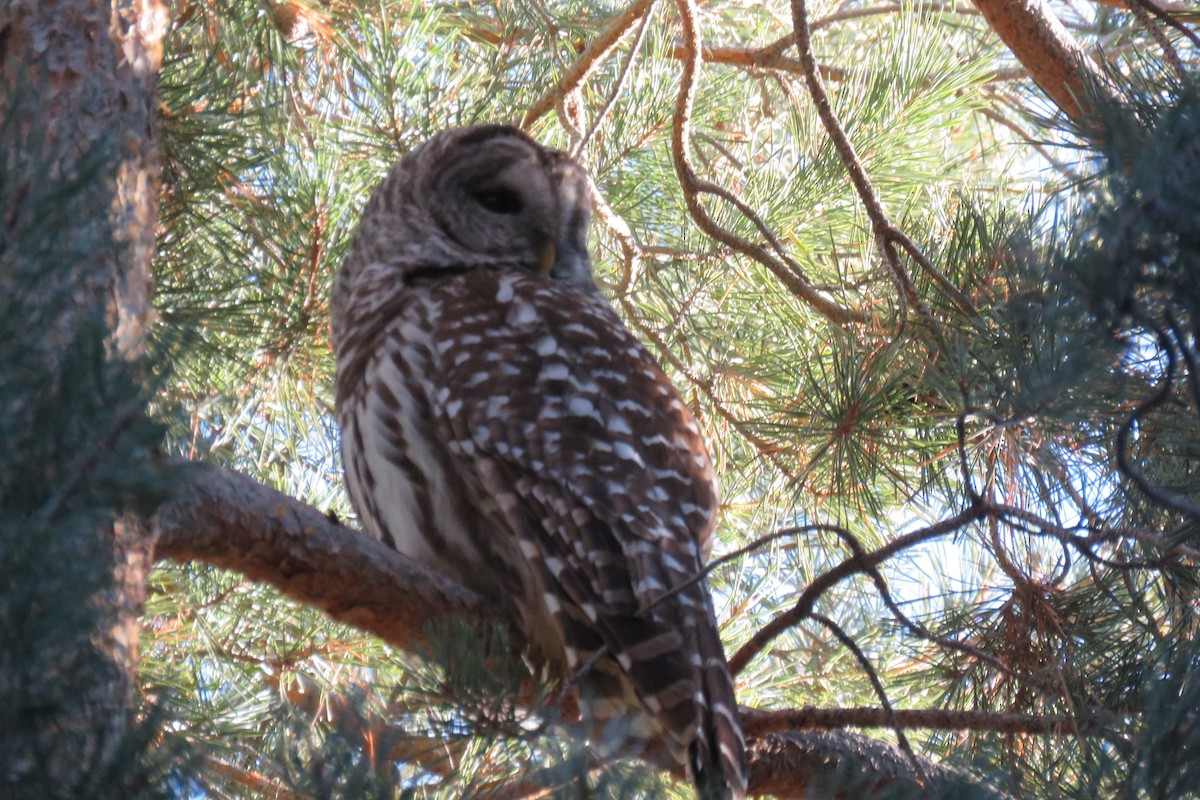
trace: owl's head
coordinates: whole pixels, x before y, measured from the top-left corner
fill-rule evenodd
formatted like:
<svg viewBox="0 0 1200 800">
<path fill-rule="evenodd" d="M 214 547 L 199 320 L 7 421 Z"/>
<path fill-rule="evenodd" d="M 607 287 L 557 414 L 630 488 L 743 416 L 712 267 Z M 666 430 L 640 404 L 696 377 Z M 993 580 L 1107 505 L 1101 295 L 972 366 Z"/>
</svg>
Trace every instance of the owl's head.
<svg viewBox="0 0 1200 800">
<path fill-rule="evenodd" d="M 349 298 L 367 287 L 356 285 L 362 280 L 413 283 L 471 269 L 524 270 L 589 287 L 593 285 L 587 246 L 589 193 L 587 172 L 564 153 L 543 147 L 517 128 L 498 125 L 481 125 L 444 131 L 408 152 L 376 189 L 363 212 L 355 238 L 335 282 L 333 301 L 334 327 Z"/>
</svg>

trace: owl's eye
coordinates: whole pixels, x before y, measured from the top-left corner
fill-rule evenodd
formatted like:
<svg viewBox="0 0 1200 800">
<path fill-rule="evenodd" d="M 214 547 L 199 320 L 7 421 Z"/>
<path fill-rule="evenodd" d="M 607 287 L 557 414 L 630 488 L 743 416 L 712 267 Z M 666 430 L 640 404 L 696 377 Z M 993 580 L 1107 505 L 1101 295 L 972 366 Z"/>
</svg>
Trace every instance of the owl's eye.
<svg viewBox="0 0 1200 800">
<path fill-rule="evenodd" d="M 473 198 L 485 209 L 493 213 L 507 215 L 514 215 L 520 213 L 524 208 L 524 203 L 519 193 L 511 189 L 503 187 L 493 187 L 482 189 L 472 192 Z"/>
</svg>

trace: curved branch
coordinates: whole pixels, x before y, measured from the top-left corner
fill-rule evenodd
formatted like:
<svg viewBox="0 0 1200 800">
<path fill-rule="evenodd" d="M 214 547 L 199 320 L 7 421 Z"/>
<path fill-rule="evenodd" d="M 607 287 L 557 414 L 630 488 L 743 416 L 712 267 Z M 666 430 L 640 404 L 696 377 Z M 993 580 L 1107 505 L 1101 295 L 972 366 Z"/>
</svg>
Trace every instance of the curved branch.
<svg viewBox="0 0 1200 800">
<path fill-rule="evenodd" d="M 689 214 L 700 229 L 710 237 L 764 265 L 782 282 L 791 293 L 837 325 L 864 321 L 864 315 L 856 310 L 843 308 L 819 292 L 809 281 L 756 214 L 727 190 L 699 178 L 690 161 L 691 124 L 697 77 L 700 71 L 703 49 L 692 0 L 676 0 L 686 52 L 673 116 L 672 155 L 675 169 Z M 766 247 L 738 236 L 715 222 L 699 200 L 702 193 L 717 195 L 734 205 L 769 241 L 779 258 L 775 257 Z"/>
<path fill-rule="evenodd" d="M 849 177 L 870 220 L 876 243 L 892 276 L 902 308 L 913 307 L 923 319 L 927 319 L 931 331 L 937 330 L 930 313 L 900 261 L 899 255 L 895 248 L 901 234 L 891 223 L 880 199 L 864 169 L 855 149 L 839 120 L 820 76 L 811 44 L 811 33 L 805 0 L 792 0 L 791 7 L 795 42 L 806 83 L 815 108 L 828 137 L 841 159 Z M 956 301 L 965 296 L 943 278 L 943 284 L 949 284 L 954 291 L 951 295 Z M 930 270 L 933 266 L 921 255 L 917 262 Z M 904 236 L 903 243 L 911 246 L 911 251 L 919 255 L 917 247 Z M 940 273 L 933 269 L 935 276 L 940 277 Z"/>
<path fill-rule="evenodd" d="M 1162 329 L 1156 325 L 1148 324 L 1154 332 L 1164 356 L 1165 370 L 1160 387 L 1153 395 L 1139 403 L 1118 429 L 1115 445 L 1117 463 L 1121 473 L 1131 480 L 1150 499 L 1166 508 L 1200 519 L 1200 505 L 1186 497 L 1173 494 L 1153 485 L 1139 469 L 1134 466 L 1129 456 L 1131 430 L 1135 424 L 1140 425 L 1143 417 L 1163 404 L 1171 395 L 1175 381 L 1176 363 L 1176 349 L 1174 344 Z"/>
<path fill-rule="evenodd" d="M 856 553 L 816 578 L 808 585 L 792 608 L 779 614 L 762 628 L 729 659 L 730 670 L 736 675 L 775 638 L 790 628 L 810 617 L 816 603 L 824 593 L 851 575 L 868 572 L 893 555 L 918 544 L 953 532 L 964 526 L 985 516 L 986 510 L 981 504 L 974 504 L 950 518 L 904 535 L 869 553 Z"/>
<path fill-rule="evenodd" d="M 1177 19 L 1166 9 L 1159 6 L 1151 0 L 1130 0 L 1129 4 L 1131 9 L 1136 13 L 1140 10 L 1150 14 L 1165 24 L 1171 27 L 1188 39 L 1195 46 L 1200 48 L 1200 36 Z M 1178 57 L 1173 53 L 1173 48 L 1168 45 L 1166 49 L 1171 51 L 1174 62 L 1178 63 Z"/>
</svg>

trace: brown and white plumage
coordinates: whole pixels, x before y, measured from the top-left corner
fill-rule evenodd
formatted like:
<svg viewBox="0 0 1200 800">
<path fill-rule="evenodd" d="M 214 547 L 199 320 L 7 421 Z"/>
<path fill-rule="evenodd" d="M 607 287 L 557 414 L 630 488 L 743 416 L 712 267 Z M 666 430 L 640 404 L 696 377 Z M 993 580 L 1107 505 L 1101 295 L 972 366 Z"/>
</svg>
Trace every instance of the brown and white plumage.
<svg viewBox="0 0 1200 800">
<path fill-rule="evenodd" d="M 349 492 L 366 528 L 404 553 L 458 580 L 508 612 L 539 656 L 565 678 L 603 649 L 601 656 L 582 680 L 585 713 L 598 720 L 620 718 L 642 737 L 659 737 L 709 796 L 742 795 L 745 787 L 745 755 L 732 686 L 705 581 L 694 581 L 710 549 L 716 494 L 711 462 L 693 417 L 653 358 L 620 321 L 594 285 L 586 249 L 588 190 L 586 174 L 575 162 L 506 126 L 479 126 L 446 131 L 407 154 L 372 196 L 333 289 L 332 332 L 337 355 L 337 403 Z"/>
</svg>

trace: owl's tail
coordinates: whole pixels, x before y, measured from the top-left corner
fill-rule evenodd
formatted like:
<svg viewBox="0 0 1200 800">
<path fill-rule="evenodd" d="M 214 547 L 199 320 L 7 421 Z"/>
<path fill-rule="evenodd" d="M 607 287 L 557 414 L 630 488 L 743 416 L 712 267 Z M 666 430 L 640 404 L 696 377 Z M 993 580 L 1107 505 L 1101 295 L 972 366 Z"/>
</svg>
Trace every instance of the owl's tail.
<svg viewBox="0 0 1200 800">
<path fill-rule="evenodd" d="M 611 737 L 618 749 L 650 756 L 650 760 L 667 766 L 653 751 L 655 743 L 669 752 L 668 759 L 687 768 L 700 800 L 742 800 L 748 784 L 745 743 L 739 720 L 732 680 L 715 623 L 712 602 L 703 582 L 679 593 L 679 602 L 671 611 L 684 610 L 670 622 L 641 615 L 613 613 L 587 613 L 584 607 L 564 605 L 558 616 L 571 663 L 585 663 L 605 646 L 617 655 L 593 665 L 583 682 L 583 710 L 603 732 L 599 738 L 602 743 Z M 568 586 L 583 595 L 582 584 Z"/>
<path fill-rule="evenodd" d="M 701 709 L 701 720 L 691 752 L 693 779 L 699 800 L 741 800 L 745 795 L 748 781 L 745 739 L 740 725 L 732 679 L 715 626 L 701 625 L 696 632 L 700 665 L 700 685 L 704 703 Z"/>
</svg>

